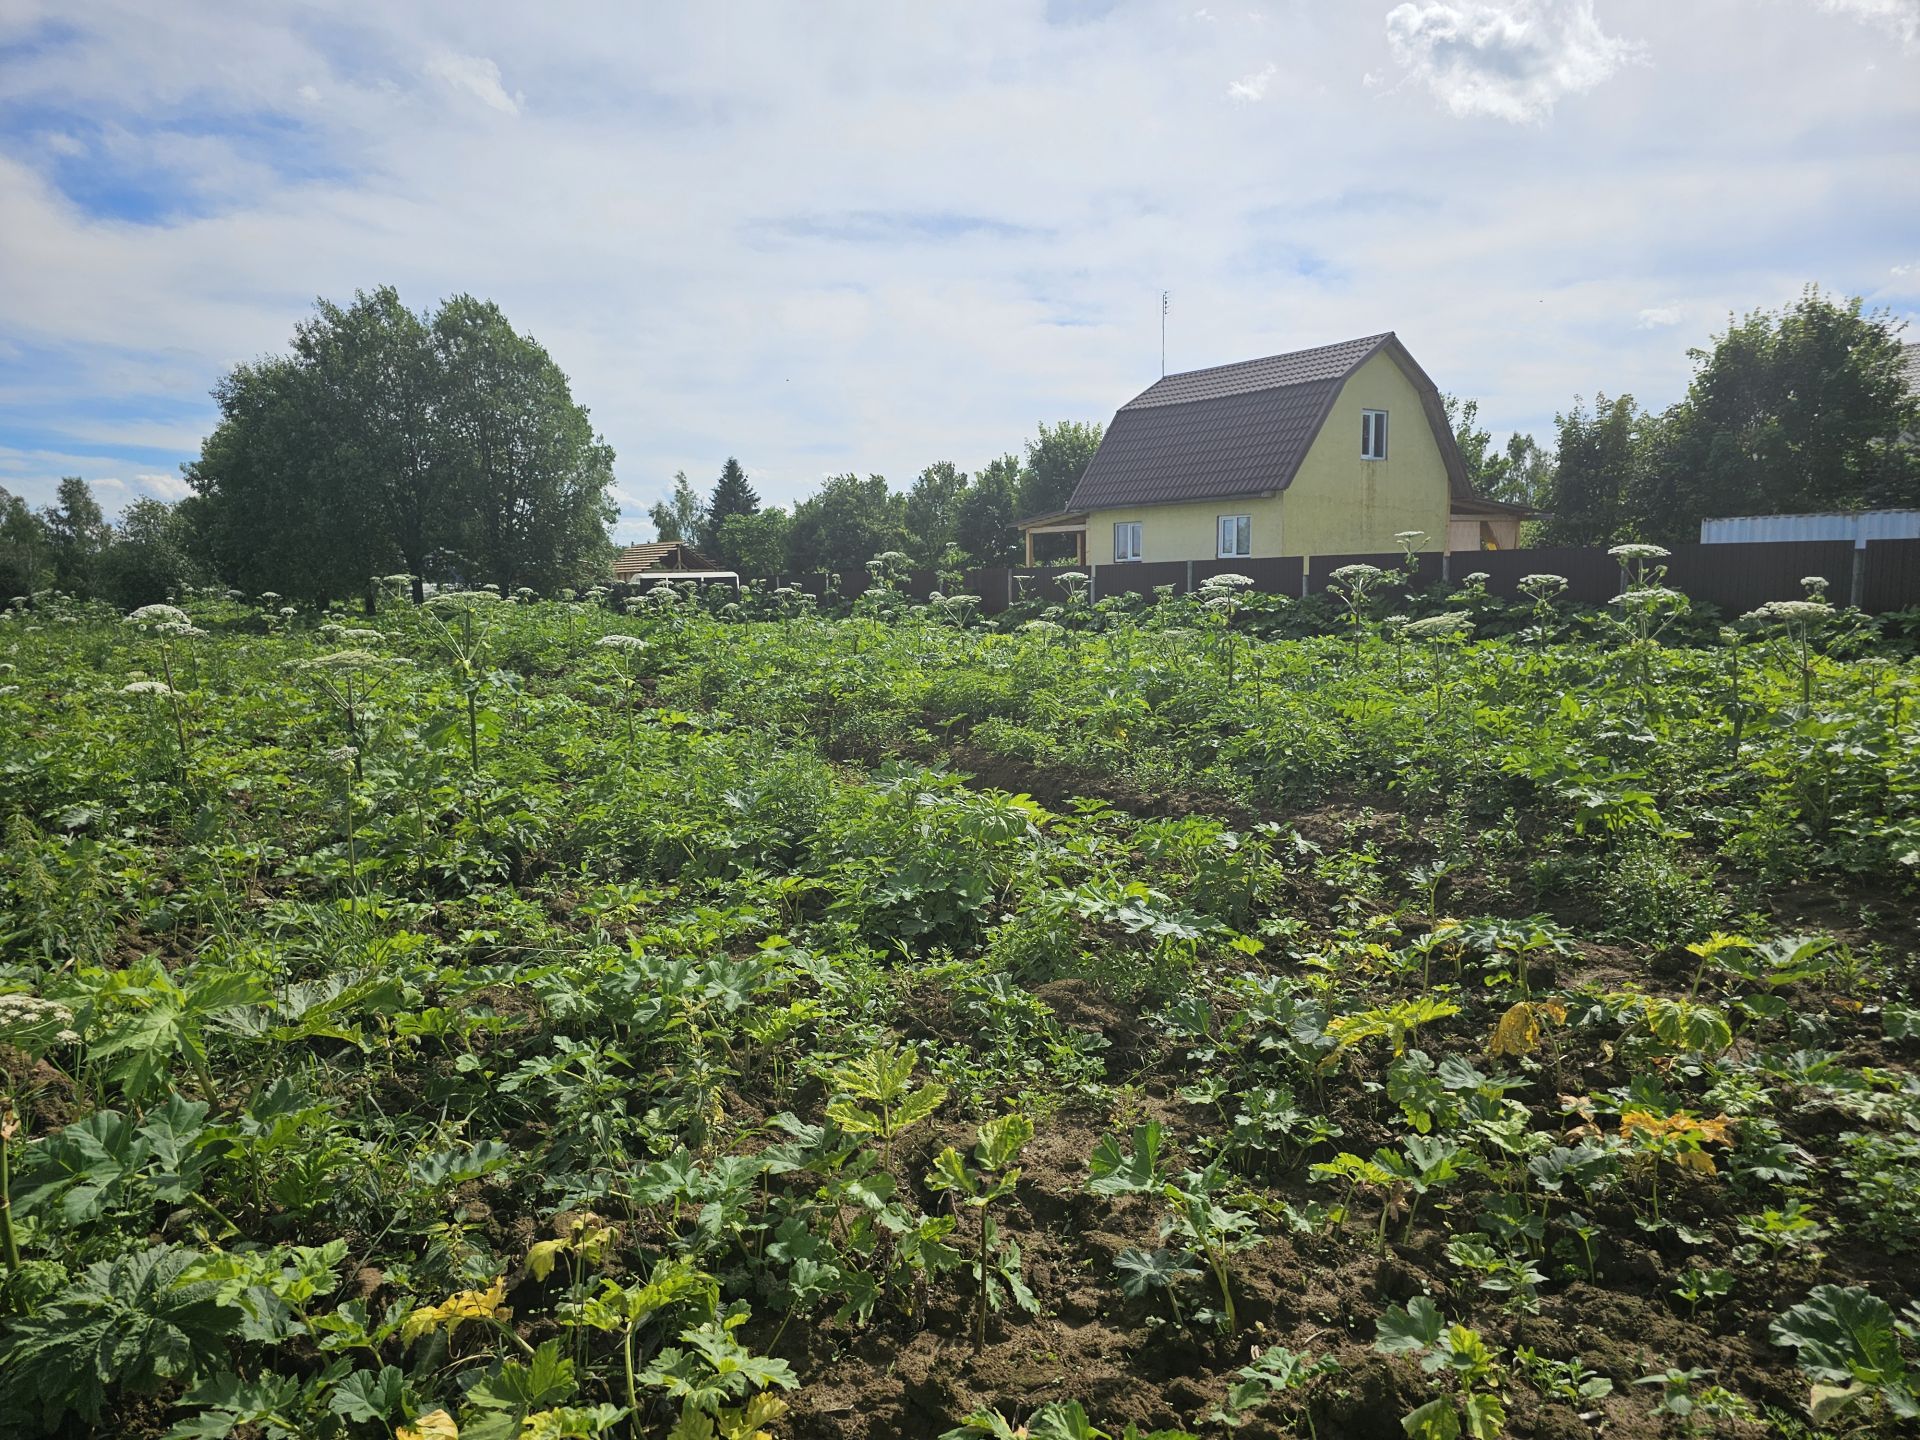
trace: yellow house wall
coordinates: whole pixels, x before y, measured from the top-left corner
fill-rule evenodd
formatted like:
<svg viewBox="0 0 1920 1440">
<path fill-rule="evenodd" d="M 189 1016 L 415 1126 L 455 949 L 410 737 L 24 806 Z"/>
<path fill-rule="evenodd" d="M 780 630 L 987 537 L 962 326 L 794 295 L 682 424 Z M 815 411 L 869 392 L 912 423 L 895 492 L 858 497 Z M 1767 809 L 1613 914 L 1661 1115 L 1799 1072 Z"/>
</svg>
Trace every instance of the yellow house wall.
<svg viewBox="0 0 1920 1440">
<path fill-rule="evenodd" d="M 1390 553 L 1398 548 L 1393 535 L 1410 529 L 1424 532 L 1423 550 L 1443 550 L 1448 534 L 1450 498 L 1444 460 L 1414 386 L 1389 356 L 1382 352 L 1367 362 L 1347 382 L 1284 497 L 1291 555 Z M 1385 409 L 1388 413 L 1388 458 L 1368 461 L 1360 455 L 1362 409 Z"/>
<path fill-rule="evenodd" d="M 1224 513 L 1250 515 L 1252 558 L 1394 552 L 1396 532 L 1418 530 L 1427 536 L 1420 549 L 1440 551 L 1448 538 L 1449 492 L 1445 464 L 1414 386 L 1384 352 L 1367 362 L 1346 383 L 1289 488 L 1271 497 L 1216 500 L 1093 511 L 1088 516 L 1089 559 L 1096 564 L 1113 563 L 1113 524 L 1141 521 L 1143 561 L 1213 560 L 1217 553 L 1217 518 Z M 1360 456 L 1361 410 L 1382 408 L 1388 412 L 1388 458 L 1374 462 Z"/>
<path fill-rule="evenodd" d="M 1088 521 L 1089 559 L 1098 565 L 1114 562 L 1114 524 L 1129 521 L 1142 522 L 1142 560 L 1147 562 L 1177 560 L 1211 560 L 1217 556 L 1217 517 L 1227 514 L 1250 516 L 1252 557 L 1267 557 L 1298 553 L 1283 548 L 1283 497 L 1277 495 L 1266 499 L 1245 497 L 1091 512 Z"/>
</svg>

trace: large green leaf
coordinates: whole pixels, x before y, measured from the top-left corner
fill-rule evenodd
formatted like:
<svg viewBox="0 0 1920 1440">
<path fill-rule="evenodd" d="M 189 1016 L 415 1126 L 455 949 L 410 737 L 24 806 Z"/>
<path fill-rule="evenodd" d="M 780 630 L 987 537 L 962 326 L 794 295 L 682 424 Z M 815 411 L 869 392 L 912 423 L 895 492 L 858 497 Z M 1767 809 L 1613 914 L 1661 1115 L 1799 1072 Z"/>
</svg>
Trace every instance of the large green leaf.
<svg viewBox="0 0 1920 1440">
<path fill-rule="evenodd" d="M 1444 1321 L 1438 1309 L 1427 1296 L 1416 1296 L 1405 1307 L 1391 1306 L 1377 1319 L 1377 1335 L 1374 1348 L 1381 1353 L 1409 1353 L 1423 1350 L 1437 1343 L 1444 1329 Z"/>
<path fill-rule="evenodd" d="M 1158 1165 L 1162 1139 L 1162 1128 L 1157 1122 L 1150 1121 L 1134 1128 L 1132 1153 L 1122 1151 L 1118 1140 L 1106 1135 L 1098 1142 L 1089 1162 L 1091 1175 L 1087 1187 L 1092 1193 L 1110 1196 L 1141 1192 L 1157 1188 L 1163 1179 Z"/>
<path fill-rule="evenodd" d="M 1773 1320 L 1768 1333 L 1775 1344 L 1798 1349 L 1800 1366 L 1815 1379 L 1842 1384 L 1855 1379 L 1876 1385 L 1899 1382 L 1905 1374 L 1891 1307 L 1863 1287 L 1817 1286 L 1804 1301 Z"/>
</svg>

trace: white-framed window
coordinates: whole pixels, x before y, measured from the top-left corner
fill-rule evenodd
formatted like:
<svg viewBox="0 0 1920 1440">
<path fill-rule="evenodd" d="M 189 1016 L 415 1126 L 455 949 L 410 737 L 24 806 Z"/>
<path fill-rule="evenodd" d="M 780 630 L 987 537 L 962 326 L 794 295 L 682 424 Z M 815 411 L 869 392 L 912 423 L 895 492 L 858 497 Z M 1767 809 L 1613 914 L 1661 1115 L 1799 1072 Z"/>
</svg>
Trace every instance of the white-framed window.
<svg viewBox="0 0 1920 1440">
<path fill-rule="evenodd" d="M 1142 521 L 1114 523 L 1114 562 L 1139 562 L 1142 558 Z"/>
<path fill-rule="evenodd" d="M 1387 454 L 1388 411 L 1367 409 L 1362 411 L 1361 457 L 1370 460 L 1386 460 Z"/>
<path fill-rule="evenodd" d="M 1248 514 L 1234 515 L 1221 515 L 1217 517 L 1217 558 L 1245 558 L 1251 556 L 1251 520 Z"/>
</svg>

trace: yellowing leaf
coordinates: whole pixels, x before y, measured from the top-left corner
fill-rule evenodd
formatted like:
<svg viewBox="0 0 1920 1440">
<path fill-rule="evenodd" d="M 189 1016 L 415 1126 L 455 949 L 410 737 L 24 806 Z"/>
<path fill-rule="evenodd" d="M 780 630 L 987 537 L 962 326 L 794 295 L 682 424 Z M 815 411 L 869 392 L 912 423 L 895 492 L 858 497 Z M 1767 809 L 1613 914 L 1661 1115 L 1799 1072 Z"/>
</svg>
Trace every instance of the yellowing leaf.
<svg viewBox="0 0 1920 1440">
<path fill-rule="evenodd" d="M 396 1440 L 458 1440 L 459 1433 L 457 1425 L 452 1416 L 444 1409 L 437 1409 L 420 1416 L 413 1425 L 400 1425 L 396 1432 Z"/>
<path fill-rule="evenodd" d="M 560 1239 L 537 1241 L 529 1250 L 527 1261 L 528 1270 L 536 1280 L 545 1280 L 552 1271 L 558 1258 L 568 1248 L 568 1241 Z"/>
<path fill-rule="evenodd" d="M 1518 1057 L 1529 1055 L 1538 1047 L 1541 1036 L 1541 1028 L 1532 1005 L 1522 1000 L 1510 1007 L 1496 1025 L 1489 1047 L 1492 1055 Z"/>
<path fill-rule="evenodd" d="M 786 1413 L 789 1408 L 787 1402 L 768 1391 L 762 1391 L 748 1400 L 743 1412 L 743 1420 L 749 1425 L 762 1426 L 770 1423 Z"/>
<path fill-rule="evenodd" d="M 510 1314 L 504 1307 L 505 1279 L 502 1275 L 488 1289 L 457 1292 L 439 1305 L 416 1308 L 403 1322 L 401 1331 L 402 1345 L 410 1345 L 422 1336 L 443 1328 L 451 1332 L 468 1321 L 490 1319 L 505 1320 Z"/>
<path fill-rule="evenodd" d="M 1706 1175 L 1718 1174 L 1714 1162 L 1701 1148 L 1706 1144 L 1731 1144 L 1730 1121 L 1724 1115 L 1708 1119 L 1696 1117 L 1683 1110 L 1667 1117 L 1639 1110 L 1624 1112 L 1620 1118 L 1620 1137 L 1684 1168 Z"/>
</svg>

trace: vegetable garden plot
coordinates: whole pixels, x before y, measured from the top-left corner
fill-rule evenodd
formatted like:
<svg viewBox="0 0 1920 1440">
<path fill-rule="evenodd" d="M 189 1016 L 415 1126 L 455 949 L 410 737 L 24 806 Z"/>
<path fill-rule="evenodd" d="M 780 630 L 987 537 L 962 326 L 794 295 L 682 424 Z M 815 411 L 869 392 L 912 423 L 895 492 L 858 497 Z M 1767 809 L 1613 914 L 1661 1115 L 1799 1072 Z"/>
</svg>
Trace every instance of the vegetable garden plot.
<svg viewBox="0 0 1920 1440">
<path fill-rule="evenodd" d="M 663 599 L 625 618 L 591 604 L 456 597 L 349 621 L 207 598 L 135 619 L 51 603 L 0 624 L 1 1066 L 9 1222 L 0 1234 L 0 1433 L 24 1435 L 550 1436 L 1247 1435 L 1900 1434 L 1916 1417 L 1920 1012 L 1913 999 L 1919 799 L 1912 662 L 1827 656 L 1807 617 L 1764 617 L 1712 648 L 1678 648 L 1653 609 L 1582 639 L 1543 616 L 1536 633 L 1476 642 L 1470 626 L 1391 627 L 1363 602 L 1333 638 L 1260 642 L 1232 624 L 1231 586 L 1128 616 L 1064 606 L 1041 628 L 1001 632 L 942 602 L 736 622 Z M 967 780 L 990 765 L 1038 798 Z"/>
</svg>

